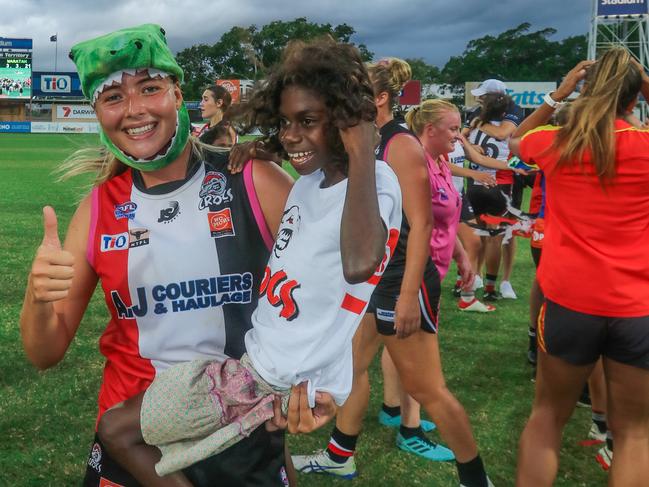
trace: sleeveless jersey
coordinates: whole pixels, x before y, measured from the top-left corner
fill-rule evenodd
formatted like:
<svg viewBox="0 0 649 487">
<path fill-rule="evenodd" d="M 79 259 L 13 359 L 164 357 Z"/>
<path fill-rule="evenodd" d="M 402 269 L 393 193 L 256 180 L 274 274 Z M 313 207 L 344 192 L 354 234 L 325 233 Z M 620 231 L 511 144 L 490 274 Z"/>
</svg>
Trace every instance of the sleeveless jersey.
<svg viewBox="0 0 649 487">
<path fill-rule="evenodd" d="M 130 169 L 93 190 L 91 220 L 88 247 L 88 260 L 100 279 L 111 318 L 100 340 L 100 351 L 107 358 L 99 398 L 100 415 L 109 407 L 145 389 L 157 374 L 171 365 L 199 358 L 223 360 L 228 357 L 239 358 L 244 351 L 244 335 L 251 326 L 250 317 L 257 304 L 258 289 L 272 242 L 252 182 L 252 164 L 248 163 L 242 174 L 231 175 L 226 171 L 227 155 L 211 154 L 208 161 L 197 162 L 198 168 L 188 179 L 168 192 L 160 194 L 166 185 L 155 187 L 150 191 L 143 190 L 134 181 L 135 176 Z"/>
<path fill-rule="evenodd" d="M 410 228 L 405 213 L 402 216 L 402 220 L 399 237 L 394 253 L 385 271 L 381 280 L 377 286 L 375 292 L 382 295 L 392 297 L 396 296 L 400 293 L 401 283 L 405 270 L 407 241 Z M 385 161 L 388 154 L 390 144 L 394 137 L 403 134 L 414 138 L 419 143 L 415 135 L 409 130 L 395 120 L 391 120 L 380 128 L 380 133 L 381 139 L 379 145 L 376 150 L 377 159 Z M 424 273 L 424 279 L 438 273 L 435 265 L 431 259 L 428 259 L 425 266 Z"/>
<path fill-rule="evenodd" d="M 320 187 L 324 177 L 322 170 L 300 177 L 290 193 L 277 237 L 260 290 L 261 294 L 258 307 L 252 317 L 253 328 L 246 336 L 246 349 L 256 371 L 268 382 L 283 389 L 307 380 L 310 406 L 314 407 L 315 391 L 329 392 L 340 406 L 351 392 L 353 374 L 352 357 L 352 338 L 368 304 L 371 294 L 379 280 L 396 242 L 402 214 L 400 189 L 396 175 L 384 161 L 376 161 L 376 187 L 380 215 L 388 232 L 384 261 L 366 283 L 350 284 L 344 279 L 340 243 L 341 222 L 347 188 L 347 179 L 325 188 Z"/>
</svg>

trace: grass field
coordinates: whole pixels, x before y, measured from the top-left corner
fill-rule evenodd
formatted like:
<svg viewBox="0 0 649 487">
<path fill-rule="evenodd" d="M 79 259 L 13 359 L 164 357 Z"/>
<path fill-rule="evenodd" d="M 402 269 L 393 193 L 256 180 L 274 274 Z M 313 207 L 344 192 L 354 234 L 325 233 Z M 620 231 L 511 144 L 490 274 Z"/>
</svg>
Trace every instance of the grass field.
<svg viewBox="0 0 649 487">
<path fill-rule="evenodd" d="M 50 171 L 72 151 L 82 146 L 96 144 L 98 139 L 92 135 L 14 135 L 0 134 L 0 259 L 5 280 L 0 292 L 0 486 L 70 486 L 79 484 L 91 442 L 96 410 L 96 397 L 103 363 L 97 349 L 98 339 L 107 321 L 107 312 L 100 296 L 96 295 L 63 362 L 51 370 L 39 373 L 27 361 L 22 350 L 18 321 L 26 279 L 33 254 L 42 237 L 41 208 L 48 203 L 57 210 L 61 235 L 90 180 L 81 178 L 64 184 L 55 183 Z M 518 438 L 529 413 L 533 390 L 530 367 L 526 364 L 527 332 L 527 300 L 533 269 L 526 240 L 520 241 L 513 282 L 519 300 L 500 303 L 496 312 L 490 315 L 467 315 L 455 310 L 448 279 L 444 284 L 441 317 L 441 343 L 445 374 L 449 385 L 466 408 L 490 476 L 497 486 L 513 485 Z M 360 476 L 352 482 L 324 477 L 300 476 L 300 486 L 344 485 L 359 486 L 453 486 L 458 484 L 453 463 L 431 463 L 395 449 L 395 433 L 378 425 L 375 419 L 381 403 L 381 377 L 376 361 L 372 369 L 372 394 L 370 408 L 358 446 L 357 455 Z M 589 428 L 589 410 L 578 409 L 566 431 L 557 486 L 605 486 L 607 476 L 594 461 L 595 449 L 577 446 Z M 289 439 L 292 452 L 305 453 L 325 446 L 330 431 L 329 425 L 314 434 Z"/>
</svg>

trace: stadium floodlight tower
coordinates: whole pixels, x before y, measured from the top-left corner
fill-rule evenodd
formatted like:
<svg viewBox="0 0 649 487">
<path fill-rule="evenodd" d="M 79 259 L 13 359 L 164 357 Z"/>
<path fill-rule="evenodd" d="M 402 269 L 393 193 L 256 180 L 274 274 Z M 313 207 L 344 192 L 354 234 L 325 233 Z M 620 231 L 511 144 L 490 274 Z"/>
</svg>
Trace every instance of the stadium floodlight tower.
<svg viewBox="0 0 649 487">
<path fill-rule="evenodd" d="M 649 0 L 593 0 L 592 7 L 591 27 L 589 35 L 588 54 L 588 59 L 595 59 L 599 53 L 613 46 L 622 46 L 626 48 L 635 56 L 645 69 L 649 71 Z M 649 112 L 646 100 L 640 103 L 640 119 L 646 122 Z"/>
</svg>

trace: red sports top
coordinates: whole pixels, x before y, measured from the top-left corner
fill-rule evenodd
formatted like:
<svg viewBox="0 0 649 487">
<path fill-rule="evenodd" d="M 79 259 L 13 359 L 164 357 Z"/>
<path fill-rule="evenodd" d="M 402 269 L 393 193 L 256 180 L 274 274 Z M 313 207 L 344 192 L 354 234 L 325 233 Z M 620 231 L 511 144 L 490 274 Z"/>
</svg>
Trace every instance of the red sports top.
<svg viewBox="0 0 649 487">
<path fill-rule="evenodd" d="M 557 152 L 548 150 L 554 140 L 559 127 L 543 126 L 529 132 L 522 139 L 520 149 L 522 159 L 538 164 L 546 176 L 546 223 L 543 254 L 538 274 L 539 281 L 545 295 L 551 300 L 569 309 L 588 314 L 616 317 L 649 316 L 649 130 L 639 130 L 620 120 L 615 121 L 616 174 L 612 181 L 603 189 L 587 153 L 582 162 L 558 169 L 556 165 L 558 158 Z"/>
</svg>

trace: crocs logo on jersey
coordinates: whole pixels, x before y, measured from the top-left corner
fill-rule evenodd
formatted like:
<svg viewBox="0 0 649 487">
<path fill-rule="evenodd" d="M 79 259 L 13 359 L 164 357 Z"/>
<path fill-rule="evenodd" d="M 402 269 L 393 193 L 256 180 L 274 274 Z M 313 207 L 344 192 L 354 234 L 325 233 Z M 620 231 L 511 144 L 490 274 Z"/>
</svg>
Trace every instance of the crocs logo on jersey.
<svg viewBox="0 0 649 487">
<path fill-rule="evenodd" d="M 285 467 L 283 466 L 282 466 L 279 471 L 280 481 L 281 481 L 283 486 L 287 487 L 290 485 L 289 482 Z"/>
<path fill-rule="evenodd" d="M 225 209 L 215 212 L 208 212 L 208 219 L 212 238 L 220 238 L 230 236 L 234 236 L 235 232 L 230 208 L 223 208 Z"/>
<path fill-rule="evenodd" d="M 224 174 L 216 171 L 208 171 L 203 180 L 199 193 L 200 200 L 198 207 L 200 211 L 211 206 L 215 206 L 232 201 L 233 199 L 231 188 L 227 188 L 227 179 Z"/>
<path fill-rule="evenodd" d="M 137 204 L 131 201 L 129 201 L 115 206 L 114 213 L 116 219 L 126 218 L 131 220 L 134 219 L 136 210 L 137 208 Z"/>
<path fill-rule="evenodd" d="M 271 275 L 270 267 L 266 267 L 260 287 L 260 296 L 266 296 L 270 304 L 275 307 L 281 307 L 280 316 L 284 318 L 288 321 L 295 319 L 299 314 L 299 308 L 293 294 L 295 290 L 301 287 L 297 281 L 289 279 L 283 269 Z"/>
<path fill-rule="evenodd" d="M 87 463 L 90 467 L 94 469 L 97 473 L 101 473 L 101 464 L 102 452 L 101 447 L 98 443 L 94 443 Z"/>
<path fill-rule="evenodd" d="M 294 233 L 299 230 L 300 218 L 299 207 L 295 205 L 287 209 L 283 214 L 273 251 L 274 255 L 279 258 L 282 251 L 287 248 Z"/>
<path fill-rule="evenodd" d="M 396 228 L 392 228 L 389 232 L 388 239 L 386 243 L 384 256 L 381 262 L 377 267 L 374 274 L 368 279 L 367 283 L 374 285 L 378 284 L 394 253 L 399 238 L 400 232 Z"/>
</svg>

